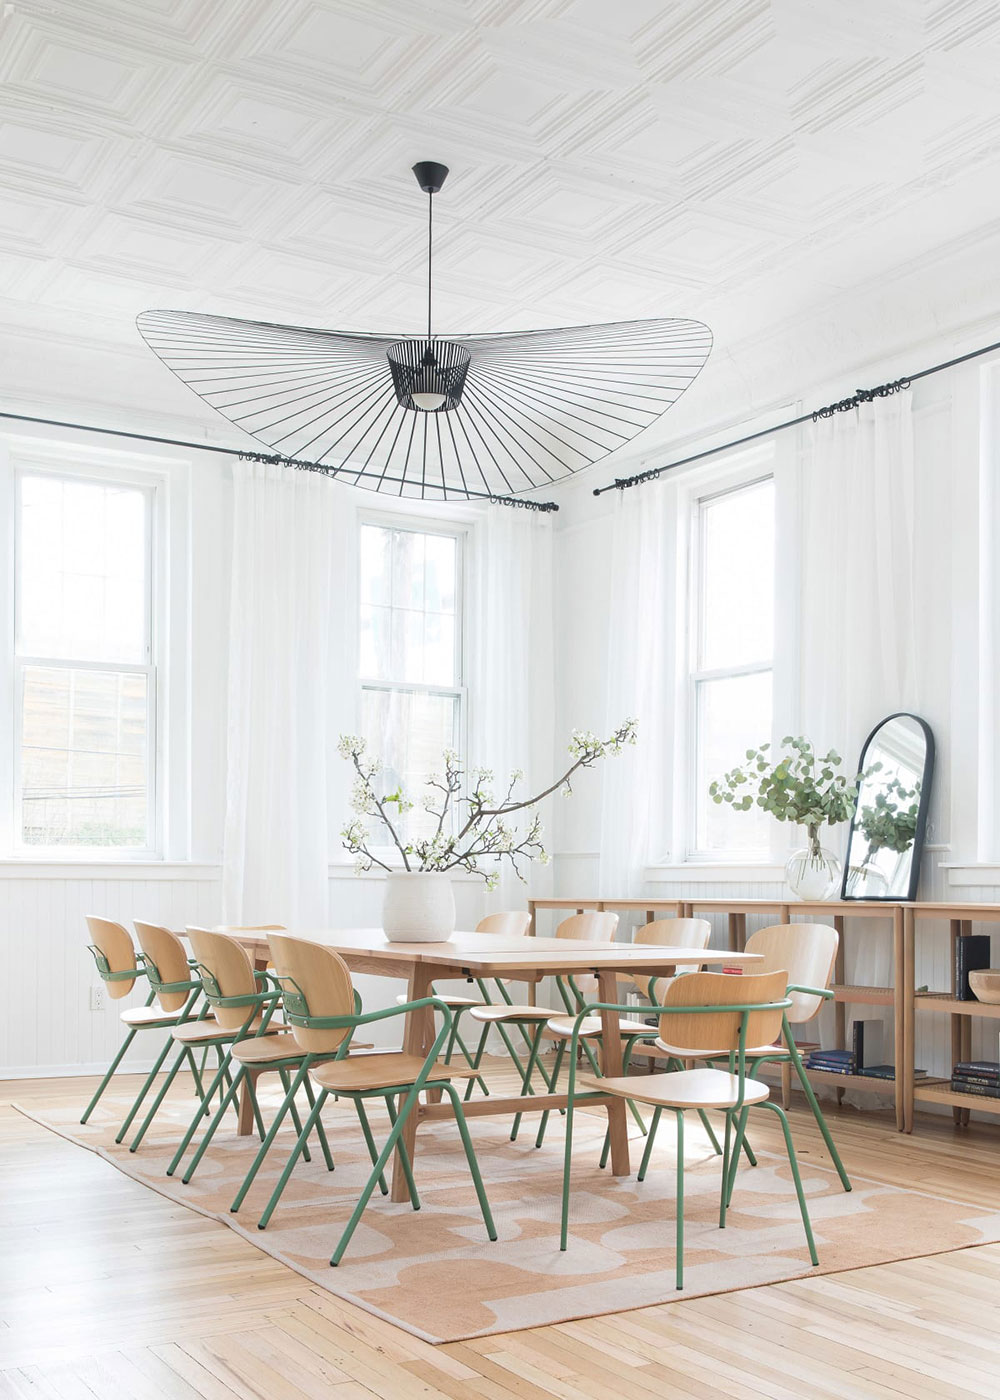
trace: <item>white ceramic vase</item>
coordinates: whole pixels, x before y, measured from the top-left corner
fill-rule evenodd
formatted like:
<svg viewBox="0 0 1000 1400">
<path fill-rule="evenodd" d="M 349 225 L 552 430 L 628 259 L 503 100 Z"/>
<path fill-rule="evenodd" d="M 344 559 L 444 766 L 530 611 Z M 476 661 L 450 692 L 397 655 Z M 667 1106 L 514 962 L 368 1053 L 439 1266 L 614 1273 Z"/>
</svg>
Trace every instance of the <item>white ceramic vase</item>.
<svg viewBox="0 0 1000 1400">
<path fill-rule="evenodd" d="M 455 927 L 455 906 L 452 884 L 448 875 L 436 872 L 392 872 L 387 875 L 383 912 L 383 930 L 389 942 L 441 942 L 450 939 Z"/>
</svg>

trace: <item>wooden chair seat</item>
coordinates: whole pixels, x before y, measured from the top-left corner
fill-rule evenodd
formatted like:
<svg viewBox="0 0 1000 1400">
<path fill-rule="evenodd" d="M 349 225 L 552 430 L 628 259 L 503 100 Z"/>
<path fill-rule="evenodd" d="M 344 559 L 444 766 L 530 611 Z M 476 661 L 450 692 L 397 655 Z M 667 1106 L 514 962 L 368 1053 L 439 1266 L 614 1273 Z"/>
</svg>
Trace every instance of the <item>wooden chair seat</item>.
<svg viewBox="0 0 1000 1400">
<path fill-rule="evenodd" d="M 232 1047 L 232 1058 L 242 1064 L 257 1068 L 265 1067 L 270 1064 L 285 1061 L 301 1060 L 306 1053 L 299 1046 L 292 1033 L 281 1028 L 278 1032 L 236 1042 Z M 371 1051 L 375 1048 L 371 1043 L 352 1045 L 352 1051 Z"/>
<path fill-rule="evenodd" d="M 546 1031 L 554 1036 L 566 1039 L 572 1038 L 575 1021 L 568 1017 L 554 1017 L 547 1023 Z M 620 1023 L 620 1031 L 623 1036 L 640 1034 L 651 1036 L 655 1035 L 655 1027 L 637 1021 L 622 1019 Z M 602 1021 L 599 1015 L 585 1017 L 580 1026 L 580 1037 L 592 1038 L 602 1034 Z"/>
<path fill-rule="evenodd" d="M 453 1009 L 480 1006 L 484 1004 L 480 998 L 476 998 L 457 995 L 443 994 L 435 992 L 434 994 L 437 1000 L 443 1003 L 448 1007 Z M 401 994 L 396 997 L 396 1005 L 404 1005 L 408 1003 L 410 997 L 406 994 Z"/>
<path fill-rule="evenodd" d="M 377 1052 L 373 1054 L 352 1055 L 342 1060 L 333 1060 L 310 1071 L 312 1079 L 322 1087 L 333 1093 L 363 1092 L 413 1083 L 421 1073 L 425 1062 L 422 1057 L 401 1052 Z M 437 1081 L 471 1077 L 471 1071 L 440 1063 L 430 1074 L 430 1080 Z"/>
<path fill-rule="evenodd" d="M 217 1042 L 225 1044 L 232 1042 L 237 1032 L 219 1026 L 216 1021 L 204 1020 L 190 1021 L 174 1027 L 172 1031 L 173 1039 L 183 1044 L 190 1045 L 211 1044 Z M 246 1029 L 246 1035 L 252 1036 L 260 1024 L 259 1019 Z M 269 1029 L 266 1034 L 273 1037 L 285 1028 L 279 1025 Z"/>
<path fill-rule="evenodd" d="M 505 1003 L 497 1006 L 475 1005 L 470 1013 L 473 1019 L 486 1024 L 494 1024 L 507 1021 L 516 1021 L 532 1022 L 547 1021 L 558 1016 L 558 1012 L 542 1007 L 526 1005 L 509 1005 Z"/>
<path fill-rule="evenodd" d="M 660 1107 L 687 1109 L 732 1108 L 738 1103 L 740 1083 L 739 1076 L 715 1069 L 701 1068 L 668 1073 L 618 1078 L 581 1077 L 579 1081 L 587 1090 L 610 1094 Z M 768 1085 L 751 1078 L 744 1078 L 744 1104 L 751 1105 L 766 1101 L 770 1095 Z"/>
<path fill-rule="evenodd" d="M 165 1027 L 177 1024 L 180 1013 L 165 1011 L 158 1004 L 146 1007 L 139 1007 L 126 1009 L 120 1013 L 120 1018 L 123 1024 L 133 1029 L 138 1028 Z M 216 1027 L 213 1017 L 211 1024 Z"/>
</svg>

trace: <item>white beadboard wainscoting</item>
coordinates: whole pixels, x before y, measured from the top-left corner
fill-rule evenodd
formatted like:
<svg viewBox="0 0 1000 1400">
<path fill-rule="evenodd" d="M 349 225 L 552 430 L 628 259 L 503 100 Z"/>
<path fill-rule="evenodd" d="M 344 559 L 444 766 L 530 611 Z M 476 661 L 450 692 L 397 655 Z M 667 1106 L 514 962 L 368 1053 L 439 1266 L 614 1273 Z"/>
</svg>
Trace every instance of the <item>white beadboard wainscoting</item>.
<svg viewBox="0 0 1000 1400">
<path fill-rule="evenodd" d="M 188 924 L 214 925 L 220 921 L 221 873 L 217 865 L 151 863 L 133 866 L 8 862 L 0 864 L 0 926 L 5 962 L 11 972 L 7 1002 L 0 1023 L 0 1079 L 93 1073 L 105 1069 L 123 1037 L 118 1013 L 126 1006 L 143 1005 L 149 989 L 140 981 L 128 998 L 115 1002 L 106 997 L 104 1010 L 90 1010 L 91 987 L 103 988 L 89 952 L 85 916 L 95 913 L 118 921 L 130 929 L 135 918 L 181 930 Z M 355 877 L 350 867 L 331 868 L 329 925 L 342 927 L 379 925 L 383 890 L 382 877 Z M 454 882 L 459 925 L 473 927 L 485 911 L 482 881 L 462 876 Z M 360 976 L 355 979 L 367 1011 L 388 1006 L 405 985 L 388 979 Z M 152 1031 L 138 1035 L 126 1064 L 139 1070 L 151 1064 L 162 1042 Z M 400 1044 L 401 1024 L 390 1022 L 377 1025 L 366 1038 L 386 1046 Z M 281 922 L 271 911 L 262 911 L 257 922 Z"/>
</svg>

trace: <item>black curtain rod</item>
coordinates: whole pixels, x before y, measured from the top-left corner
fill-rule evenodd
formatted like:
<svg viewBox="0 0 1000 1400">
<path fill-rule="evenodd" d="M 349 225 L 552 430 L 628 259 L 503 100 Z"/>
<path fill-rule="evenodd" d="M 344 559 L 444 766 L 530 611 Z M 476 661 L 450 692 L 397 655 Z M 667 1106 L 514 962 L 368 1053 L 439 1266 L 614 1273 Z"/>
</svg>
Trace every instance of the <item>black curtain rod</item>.
<svg viewBox="0 0 1000 1400">
<path fill-rule="evenodd" d="M 594 489 L 593 496 L 599 496 L 610 490 L 624 490 L 658 478 L 664 473 L 806 423 L 830 418 L 839 413 L 857 408 L 860 404 L 887 397 L 910 387 L 913 382 L 999 350 L 1000 341 L 986 346 L 871 389 L 858 389 L 853 396 L 783 422 L 688 456 L 660 467 L 650 469 L 629 477 L 616 479 L 604 487 Z"/>
<path fill-rule="evenodd" d="M 295 469 L 314 472 L 333 478 L 360 474 L 348 466 L 341 468 L 290 457 L 154 435 L 0 411 L 0 419 L 60 428 L 215 453 L 246 460 L 280 465 Z M 544 512 L 559 511 L 559 504 L 467 490 L 458 499 L 471 498 L 505 506 Z M 398 478 L 383 477 L 386 482 L 398 485 L 413 485 Z M 448 503 L 448 497 L 445 493 L 442 503 Z"/>
</svg>

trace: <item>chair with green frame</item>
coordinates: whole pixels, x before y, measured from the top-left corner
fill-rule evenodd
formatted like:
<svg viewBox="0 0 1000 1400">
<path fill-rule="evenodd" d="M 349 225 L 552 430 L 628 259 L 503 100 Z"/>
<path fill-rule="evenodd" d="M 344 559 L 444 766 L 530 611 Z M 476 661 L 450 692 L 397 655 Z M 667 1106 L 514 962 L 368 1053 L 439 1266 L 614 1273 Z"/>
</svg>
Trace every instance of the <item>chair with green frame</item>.
<svg viewBox="0 0 1000 1400">
<path fill-rule="evenodd" d="M 189 1183 L 229 1108 L 236 1105 L 241 1088 L 248 1094 L 261 1136 L 261 1147 L 234 1209 L 262 1163 L 287 1113 L 298 1134 L 303 1129 L 295 1101 L 297 1089 L 302 1086 L 310 1109 L 316 1101 L 308 1078 L 298 1075 L 293 1089 L 291 1080 L 305 1058 L 288 1026 L 264 1019 L 279 1005 L 281 992 L 271 975 L 253 968 L 249 954 L 238 938 L 212 930 L 192 928 L 188 930 L 204 983 L 207 999 L 222 1024 L 228 1019 L 232 1030 L 246 1031 L 245 1010 L 259 999 L 263 1015 L 254 1035 L 241 1035 L 230 1042 L 215 1082 L 221 1099 L 181 1179 Z M 266 1133 L 261 1130 L 262 1116 L 257 1096 L 257 1079 L 265 1073 L 277 1073 L 286 1097 Z M 335 1167 L 322 1123 L 317 1121 L 316 1133 L 328 1171 Z M 167 1174 L 174 1174 L 194 1136 L 197 1118 L 176 1153 Z M 309 1145 L 303 1144 L 303 1157 L 310 1161 Z"/>
<path fill-rule="evenodd" d="M 487 979 L 470 977 L 467 981 L 475 981 L 480 993 L 480 998 L 434 991 L 434 995 L 446 1005 L 452 1013 L 452 1031 L 443 1058 L 445 1063 L 450 1065 L 456 1046 L 470 1068 L 477 1068 L 475 1059 L 462 1035 L 460 1025 L 462 1014 L 479 1006 L 501 1004 L 512 1005 L 512 999 L 507 989 L 508 982 L 515 979 L 493 979 L 494 994 L 490 992 Z M 525 911 L 501 911 L 486 916 L 477 923 L 475 932 L 514 938 L 526 936 L 531 922 L 531 914 Z M 523 1077 L 524 1065 L 505 1026 L 501 1023 L 498 1028 L 508 1054 L 518 1073 Z M 482 1075 L 477 1074 L 468 1081 L 467 1099 L 477 1081 L 485 1095 L 489 1095 L 489 1088 Z M 531 1035 L 521 1025 L 519 1029 L 529 1052 L 531 1047 Z M 407 993 L 396 997 L 397 1004 L 402 1005 L 407 1001 Z M 494 1001 L 494 995 L 499 997 L 499 1002 Z"/>
<path fill-rule="evenodd" d="M 483 1027 L 473 1062 L 473 1070 L 479 1071 L 490 1030 L 495 1026 L 503 1033 L 507 1026 L 517 1026 L 523 1034 L 531 1028 L 527 1065 L 518 1065 L 521 1075 L 521 1096 L 535 1095 L 532 1076 L 537 1069 L 548 1092 L 554 1091 L 556 1080 L 554 1075 L 547 1072 L 540 1060 L 541 1044 L 548 1023 L 561 1014 L 549 1008 L 526 1004 L 514 1004 L 507 998 L 497 1005 L 479 1005 L 471 1008 L 469 1015 Z M 555 932 L 555 938 L 608 943 L 613 942 L 620 916 L 610 911 L 585 911 L 562 919 Z M 564 1003 L 565 1012 L 572 1016 L 583 1003 L 586 989 L 594 979 L 578 981 L 571 977 L 555 977 L 555 984 Z M 599 1068 L 591 1048 L 585 1039 L 579 1042 L 595 1073 L 599 1073 Z M 522 1114 L 515 1114 L 510 1135 L 512 1141 L 517 1138 Z M 645 1131 L 641 1118 L 636 1112 L 637 1120 Z"/>
<path fill-rule="evenodd" d="M 341 958 L 330 948 L 286 935 L 270 935 L 269 940 L 276 980 L 282 991 L 285 1017 L 302 1050 L 310 1057 L 335 1054 L 357 1028 L 430 1007 L 440 1015 L 440 1026 L 425 1057 L 401 1052 L 359 1053 L 307 1065 L 299 1074 L 308 1073 L 320 1091 L 258 1226 L 265 1228 L 297 1158 L 331 1095 L 352 1100 L 361 1108 L 368 1099 L 383 1100 L 390 1122 L 390 1131 L 331 1258 L 331 1267 L 339 1264 L 375 1187 L 380 1183 L 393 1152 L 398 1146 L 413 1209 L 420 1209 L 420 1200 L 401 1133 L 423 1090 L 440 1091 L 450 1099 L 489 1239 L 496 1240 L 496 1230 L 463 1111 L 462 1101 L 451 1079 L 472 1073 L 439 1063 L 438 1056 L 452 1032 L 450 1008 L 434 996 L 367 1014 L 358 1014 L 350 972 Z"/>
<path fill-rule="evenodd" d="M 206 965 L 206 957 L 210 958 L 215 946 L 202 940 L 222 939 L 226 937 L 188 926 L 187 933 L 204 993 L 214 1016 L 173 1027 L 171 1034 L 178 1051 L 129 1149 L 136 1152 L 160 1109 L 178 1071 L 188 1052 L 198 1049 L 214 1050 L 219 1068 L 202 1095 L 182 1144 L 184 1151 L 218 1092 L 224 1097 L 232 1082 L 230 1071 L 232 1045 L 241 1039 L 274 1034 L 271 1021 L 280 1001 L 279 994 L 265 974 L 255 972 L 246 950 L 234 939 L 226 939 L 227 953 L 223 975 L 225 994 L 221 993 L 214 971 Z M 259 1136 L 264 1137 L 264 1128 L 256 1100 L 250 1097 Z M 172 1175 L 183 1151 L 179 1149 L 167 1172 Z"/>
<path fill-rule="evenodd" d="M 680 947 L 701 950 L 707 948 L 711 933 L 711 923 L 706 919 L 673 917 L 650 921 L 635 928 L 632 944 Z M 558 1041 L 552 1077 L 556 1082 L 560 1074 L 567 1045 L 574 1032 L 576 1021 L 573 1013 L 549 1019 L 545 1033 Z M 626 1073 L 633 1054 L 642 1041 L 655 1040 L 656 1030 L 644 1022 L 631 1019 L 620 1022 L 620 1032 L 625 1043 L 623 1068 Z M 643 997 L 652 999 L 651 988 L 654 983 L 661 997 L 672 979 L 638 974 L 622 974 L 618 980 L 633 982 Z M 581 1024 L 578 1034 L 580 1043 L 599 1041 L 602 1033 L 602 1022 L 600 1016 L 593 1016 Z M 541 1148 L 550 1114 L 545 1111 L 540 1120 L 535 1146 Z M 702 1121 L 716 1152 L 722 1152 L 706 1115 L 701 1113 Z M 610 1135 L 606 1135 L 600 1166 L 605 1166 L 610 1145 Z M 677 966 L 677 974 L 697 970 L 699 964 Z M 596 1062 L 590 1057 L 591 1068 L 596 1070 Z"/>
<path fill-rule="evenodd" d="M 830 924 L 791 923 L 768 926 L 752 933 L 746 943 L 746 952 L 757 955 L 754 972 L 769 972 L 784 969 L 788 978 L 787 992 L 792 1004 L 783 1018 L 780 1035 L 774 1044 L 756 1044 L 746 1050 L 752 1076 L 764 1064 L 777 1064 L 782 1068 L 784 1096 L 785 1077 L 793 1071 L 798 1079 L 845 1192 L 851 1192 L 852 1186 L 803 1064 L 791 1027 L 813 1021 L 824 1003 L 834 997 L 829 985 L 833 974 L 839 943 L 839 933 Z M 703 1055 L 696 1057 L 711 1062 L 718 1057 Z M 661 1043 L 661 1050 L 671 1049 Z"/>
<path fill-rule="evenodd" d="M 776 1039 L 792 999 L 786 995 L 787 971 L 780 970 L 737 977 L 727 973 L 693 972 L 673 980 L 660 1004 L 652 1008 L 659 1016 L 660 1040 L 695 1058 L 728 1056 L 729 1070 L 708 1067 L 617 1078 L 579 1077 L 582 1093 L 577 1090 L 576 1057 L 577 1034 L 571 1039 L 560 1240 L 560 1250 L 567 1250 L 568 1242 L 574 1111 L 578 1105 L 609 1094 L 653 1107 L 653 1130 L 665 1110 L 674 1112 L 677 1130 L 676 1190 L 676 1288 L 683 1288 L 684 1210 L 684 1115 L 689 1110 L 714 1109 L 725 1113 L 725 1130 L 720 1189 L 719 1228 L 725 1227 L 750 1108 L 771 1110 L 779 1118 L 811 1262 L 819 1264 L 808 1209 L 787 1118 L 782 1107 L 770 1101 L 768 1085 L 751 1077 L 746 1045 L 768 1044 Z M 629 1008 L 600 1003 L 583 1008 L 576 1019 L 581 1025 L 587 1015 L 604 1009 L 622 1011 Z M 654 1136 L 650 1131 L 637 1179 L 643 1180 L 647 1172 Z"/>
<path fill-rule="evenodd" d="M 175 977 L 172 970 L 165 979 L 150 980 L 150 990 L 144 1006 L 127 1008 L 119 1014 L 127 1034 L 79 1121 L 86 1124 L 139 1031 L 151 1030 L 161 1032 L 189 1019 L 201 992 L 200 980 L 192 978 L 185 958 L 183 971 Z M 112 1000 L 122 999 L 130 993 L 138 979 L 149 977 L 149 966 L 144 957 L 137 958 L 132 938 L 124 926 L 115 921 L 97 916 L 85 916 L 92 942 L 88 946 Z M 116 1140 L 121 1141 L 151 1083 L 150 1075 L 132 1106 Z M 152 1073 L 158 1072 L 171 1042 L 169 1037 Z M 191 1068 L 198 1083 L 197 1067 L 190 1056 Z"/>
</svg>

